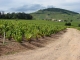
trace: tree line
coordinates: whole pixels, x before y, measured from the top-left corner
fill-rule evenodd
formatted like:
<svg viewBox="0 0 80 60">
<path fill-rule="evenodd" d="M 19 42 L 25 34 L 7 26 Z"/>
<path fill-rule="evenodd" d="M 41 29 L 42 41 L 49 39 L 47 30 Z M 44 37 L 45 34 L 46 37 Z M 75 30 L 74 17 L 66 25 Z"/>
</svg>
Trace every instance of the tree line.
<svg viewBox="0 0 80 60">
<path fill-rule="evenodd" d="M 48 8 L 46 9 L 40 10 L 44 12 L 45 11 L 57 12 L 61 12 L 60 13 L 71 15 L 69 14 L 79 14 L 79 13 L 72 11 L 67 10 L 59 8 Z"/>
<path fill-rule="evenodd" d="M 8 13 L 4 14 L 3 10 L 1 13 L 0 11 L 0 19 L 33 19 L 32 15 L 24 13 L 25 12 L 20 13 L 22 12 L 17 13 L 13 12 L 14 13 Z"/>
</svg>

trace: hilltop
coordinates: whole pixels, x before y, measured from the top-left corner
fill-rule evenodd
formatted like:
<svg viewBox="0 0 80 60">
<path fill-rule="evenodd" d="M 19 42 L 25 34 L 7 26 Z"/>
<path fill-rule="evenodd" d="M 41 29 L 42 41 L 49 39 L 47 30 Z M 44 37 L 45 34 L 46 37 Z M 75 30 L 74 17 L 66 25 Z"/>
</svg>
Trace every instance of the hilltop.
<svg viewBox="0 0 80 60">
<path fill-rule="evenodd" d="M 79 16 L 80 16 L 79 13 L 67 10 L 59 8 L 49 8 L 45 9 L 39 10 L 33 13 L 30 13 L 33 15 L 34 19 L 43 19 L 41 20 L 46 19 L 59 19 L 72 20 L 79 20 L 80 19 Z"/>
</svg>

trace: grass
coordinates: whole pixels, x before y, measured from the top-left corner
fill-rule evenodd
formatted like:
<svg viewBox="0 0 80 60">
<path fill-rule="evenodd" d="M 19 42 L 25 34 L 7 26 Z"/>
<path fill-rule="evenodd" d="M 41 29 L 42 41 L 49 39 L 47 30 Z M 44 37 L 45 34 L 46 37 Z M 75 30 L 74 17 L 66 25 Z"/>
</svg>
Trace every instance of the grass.
<svg viewBox="0 0 80 60">
<path fill-rule="evenodd" d="M 24 23 L 24 22 L 32 24 L 36 23 L 37 24 L 48 24 L 59 25 L 64 26 L 65 24 L 65 22 L 56 22 L 52 21 L 40 20 L 24 20 L 20 19 L 22 20 L 18 19 L 0 19 L 0 20 L 4 20 L 9 22 L 10 21 L 19 21 Z M 73 28 L 74 27 L 78 27 L 78 24 L 80 24 L 80 20 L 73 20 L 73 22 L 71 22 Z"/>
<path fill-rule="evenodd" d="M 0 20 L 9 21 L 7 22 L 12 21 L 18 21 L 24 23 L 24 22 L 28 23 L 32 23 L 33 25 L 33 23 L 40 24 L 47 24 L 60 25 L 64 25 L 66 23 L 62 22 L 56 22 L 43 20 L 24 20 L 20 19 L 22 20 L 18 19 L 0 19 Z"/>
</svg>

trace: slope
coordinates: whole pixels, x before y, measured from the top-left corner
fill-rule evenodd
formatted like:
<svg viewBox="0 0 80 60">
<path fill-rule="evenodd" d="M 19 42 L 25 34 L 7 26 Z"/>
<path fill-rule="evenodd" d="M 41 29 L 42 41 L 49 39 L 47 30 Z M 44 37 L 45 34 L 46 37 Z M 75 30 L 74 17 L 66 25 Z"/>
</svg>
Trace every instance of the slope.
<svg viewBox="0 0 80 60">
<path fill-rule="evenodd" d="M 31 13 L 35 20 L 36 19 L 40 19 L 38 20 L 43 19 L 41 20 L 45 19 L 43 20 L 50 19 L 54 19 L 59 20 L 57 19 L 68 20 L 76 20 L 80 19 L 79 16 L 80 16 L 79 13 L 67 10 L 58 8 L 46 8 L 48 9 L 43 9 L 33 13 Z"/>
</svg>

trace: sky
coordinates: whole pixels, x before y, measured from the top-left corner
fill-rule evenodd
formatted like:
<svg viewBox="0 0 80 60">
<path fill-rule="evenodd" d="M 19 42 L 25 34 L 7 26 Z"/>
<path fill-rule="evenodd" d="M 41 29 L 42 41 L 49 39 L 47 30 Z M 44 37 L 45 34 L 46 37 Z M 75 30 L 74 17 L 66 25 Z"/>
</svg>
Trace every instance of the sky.
<svg viewBox="0 0 80 60">
<path fill-rule="evenodd" d="M 80 4 L 80 0 L 0 0 L 0 11 L 11 12 L 24 12 L 29 13 L 34 12 L 40 9 L 51 8 L 51 7 L 56 8 L 60 8 L 65 9 L 76 12 L 80 13 L 80 7 L 79 9 Z"/>
</svg>

